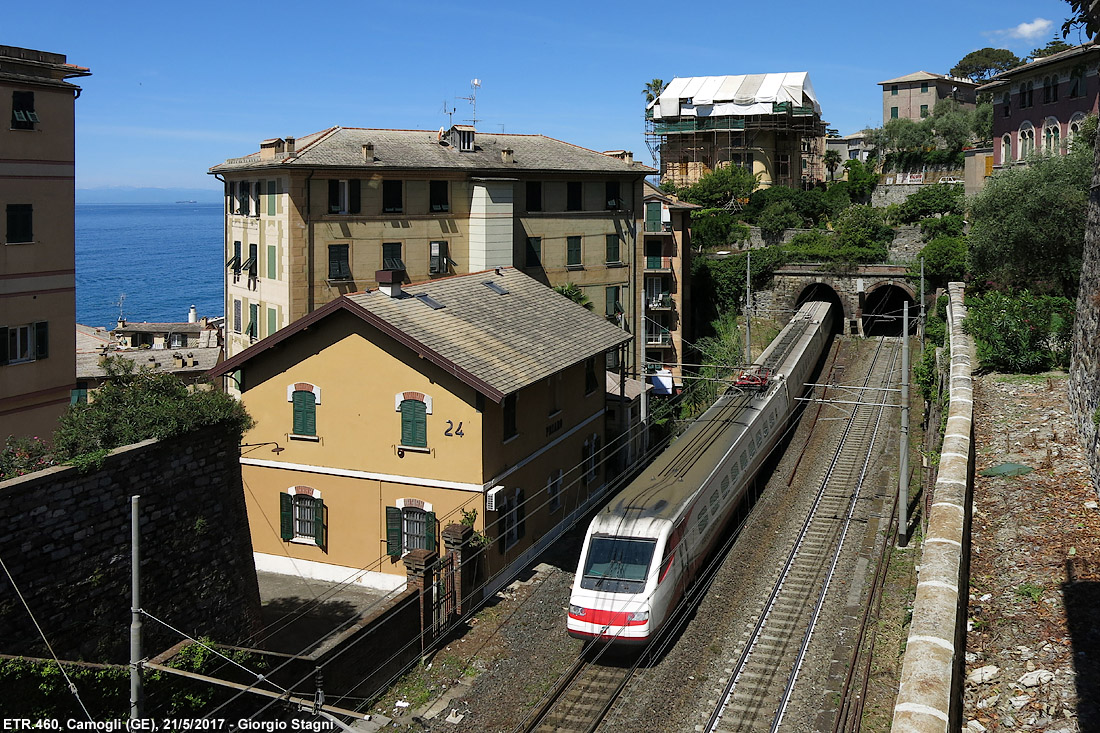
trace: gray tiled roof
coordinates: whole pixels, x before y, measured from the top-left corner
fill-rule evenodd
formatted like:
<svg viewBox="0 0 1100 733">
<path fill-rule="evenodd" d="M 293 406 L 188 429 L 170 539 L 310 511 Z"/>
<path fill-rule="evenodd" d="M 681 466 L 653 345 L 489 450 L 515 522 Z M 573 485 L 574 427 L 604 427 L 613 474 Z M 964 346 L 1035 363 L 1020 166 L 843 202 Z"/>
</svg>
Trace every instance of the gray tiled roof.
<svg viewBox="0 0 1100 733">
<path fill-rule="evenodd" d="M 405 287 L 403 297 L 393 298 L 378 290 L 345 296 L 408 337 L 505 396 L 572 365 L 631 340 L 631 336 L 596 313 L 587 310 L 514 268 L 503 268 L 498 272 L 490 271 L 448 278 Z M 435 310 L 414 295 L 426 294 L 445 307 Z M 485 285 L 487 281 L 500 285 L 509 292 L 502 296 Z"/>
<path fill-rule="evenodd" d="M 182 374 L 206 372 L 216 364 L 221 353 L 221 347 L 185 347 L 176 349 L 140 349 L 109 352 L 106 356 L 125 358 L 135 363 L 136 368 L 149 368 L 156 373 L 166 373 Z M 77 353 L 76 358 L 76 379 L 92 379 L 107 376 L 102 364 L 105 355 L 97 353 Z M 174 367 L 173 354 L 179 354 L 185 357 L 194 357 L 196 364 L 192 366 Z"/>
<path fill-rule="evenodd" d="M 476 132 L 474 152 L 464 152 L 440 142 L 438 132 L 335 127 L 297 140 L 295 154 L 281 154 L 270 160 L 262 160 L 258 153 L 228 160 L 209 169 L 220 173 L 241 170 L 294 167 L 308 168 L 323 167 L 387 170 L 449 169 L 503 177 L 515 171 L 548 171 L 610 173 L 648 175 L 657 171 L 638 162 L 628 164 L 621 159 L 541 135 L 524 135 Z M 364 163 L 362 146 L 368 142 L 374 145 L 374 162 Z M 514 163 L 502 162 L 502 149 L 512 149 Z"/>
</svg>

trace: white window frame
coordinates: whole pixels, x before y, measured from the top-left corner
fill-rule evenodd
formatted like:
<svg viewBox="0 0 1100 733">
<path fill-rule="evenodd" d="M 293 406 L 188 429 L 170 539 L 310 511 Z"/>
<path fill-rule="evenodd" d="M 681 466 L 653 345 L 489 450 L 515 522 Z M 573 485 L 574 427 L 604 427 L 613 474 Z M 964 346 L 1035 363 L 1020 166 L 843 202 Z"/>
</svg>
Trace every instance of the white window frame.
<svg viewBox="0 0 1100 733">
<path fill-rule="evenodd" d="M 32 323 L 14 326 L 8 326 L 8 359 L 7 364 L 14 364 L 34 362 L 36 358 L 36 346 L 34 336 L 34 327 Z M 23 358 L 18 356 L 19 352 L 18 348 L 21 344 L 26 350 L 26 354 Z M 16 348 L 12 347 L 12 338 L 14 338 Z"/>
<path fill-rule="evenodd" d="M 427 514 L 434 511 L 433 505 L 429 502 L 413 498 L 398 498 L 394 505 L 402 511 L 401 524 L 401 542 L 402 556 L 414 549 L 423 549 L 426 542 L 426 528 Z M 421 515 L 419 535 L 412 535 L 409 531 L 409 517 L 414 511 Z M 409 537 L 415 537 L 418 543 L 416 547 L 410 546 Z"/>
<path fill-rule="evenodd" d="M 317 489 L 298 485 L 289 487 L 285 490 L 292 497 L 291 512 L 291 522 L 294 536 L 289 541 L 295 543 L 317 546 L 313 523 L 316 519 L 311 515 L 308 520 L 301 518 L 300 513 L 305 507 L 298 504 L 297 496 L 309 497 L 316 500 L 322 500 L 321 492 Z M 301 534 L 299 524 L 303 521 L 308 521 L 309 527 L 308 534 Z M 309 493 L 299 490 L 309 488 Z"/>
</svg>

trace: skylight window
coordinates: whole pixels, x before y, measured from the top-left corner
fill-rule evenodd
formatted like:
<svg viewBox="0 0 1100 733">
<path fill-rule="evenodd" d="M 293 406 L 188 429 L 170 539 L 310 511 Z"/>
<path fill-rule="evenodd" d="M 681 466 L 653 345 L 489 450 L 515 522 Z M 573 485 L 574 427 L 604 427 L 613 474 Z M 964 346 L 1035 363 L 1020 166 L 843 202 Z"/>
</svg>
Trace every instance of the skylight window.
<svg viewBox="0 0 1100 733">
<path fill-rule="evenodd" d="M 504 295 L 509 294 L 508 290 L 502 286 L 494 282 L 490 281 L 486 281 L 482 283 L 487 287 L 500 295 Z"/>
<path fill-rule="evenodd" d="M 434 299 L 429 295 L 424 293 L 420 293 L 415 295 L 416 298 L 426 305 L 430 307 L 434 310 L 438 310 L 444 308 L 445 306 Z"/>
</svg>

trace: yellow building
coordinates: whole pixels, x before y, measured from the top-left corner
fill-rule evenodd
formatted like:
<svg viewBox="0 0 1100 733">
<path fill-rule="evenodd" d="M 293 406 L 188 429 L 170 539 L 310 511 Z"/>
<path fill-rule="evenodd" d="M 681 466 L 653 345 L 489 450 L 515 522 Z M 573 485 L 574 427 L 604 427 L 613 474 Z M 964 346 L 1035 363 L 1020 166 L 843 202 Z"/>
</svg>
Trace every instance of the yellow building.
<svg viewBox="0 0 1100 733">
<path fill-rule="evenodd" d="M 90 75 L 88 69 L 67 64 L 65 55 L 0 45 L 0 117 L 11 121 L 0 125 L 0 205 L 5 219 L 0 224 L 0 435 L 51 436 L 57 419 L 69 404 L 75 381 L 74 119 L 74 101 L 81 89 L 65 79 Z"/>
<path fill-rule="evenodd" d="M 625 346 L 630 335 L 514 268 L 502 268 L 402 287 L 400 272 L 378 272 L 383 288 L 339 297 L 217 366 L 210 376 L 239 373 L 242 401 L 257 423 L 245 436 L 241 462 L 257 569 L 394 589 L 405 582 L 402 554 L 414 549 L 439 549 L 439 530 L 451 523 L 471 522 L 484 539 L 486 570 L 492 575 L 511 564 L 525 563 L 604 490 L 605 353 Z"/>
<path fill-rule="evenodd" d="M 209 171 L 225 181 L 226 354 L 230 357 L 336 298 L 377 285 L 375 271 L 401 269 L 412 282 L 515 265 L 546 285 L 578 284 L 598 310 L 618 318 L 633 334 L 639 331 L 641 306 L 638 233 L 642 215 L 642 180 L 654 170 L 633 161 L 631 153 L 603 154 L 540 135 L 511 135 L 481 132 L 461 124 L 448 131 L 383 130 L 335 127 L 300 138 L 263 140 L 258 152 L 214 166 Z M 629 363 L 641 363 L 642 352 L 636 349 Z"/>
</svg>

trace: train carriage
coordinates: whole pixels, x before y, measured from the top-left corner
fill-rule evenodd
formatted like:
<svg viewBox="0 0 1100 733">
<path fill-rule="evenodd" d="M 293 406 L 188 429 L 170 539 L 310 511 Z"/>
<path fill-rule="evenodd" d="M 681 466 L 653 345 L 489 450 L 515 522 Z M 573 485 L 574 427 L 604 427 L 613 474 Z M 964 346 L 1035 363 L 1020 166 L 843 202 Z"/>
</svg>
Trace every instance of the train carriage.
<svg viewBox="0 0 1100 733">
<path fill-rule="evenodd" d="M 788 425 L 805 382 L 815 368 L 832 333 L 833 311 L 828 303 L 805 303 L 748 372 L 754 378 L 742 388 L 730 389 L 597 514 L 588 528 L 571 594 L 566 628 L 573 637 L 644 645 L 665 622 L 713 548 L 750 483 Z"/>
</svg>

